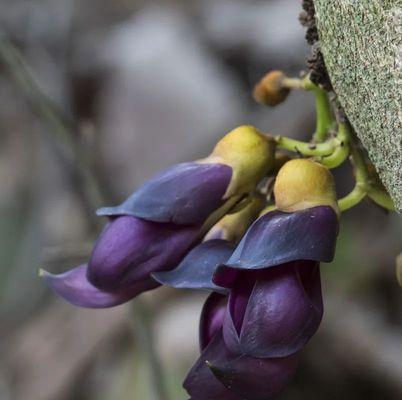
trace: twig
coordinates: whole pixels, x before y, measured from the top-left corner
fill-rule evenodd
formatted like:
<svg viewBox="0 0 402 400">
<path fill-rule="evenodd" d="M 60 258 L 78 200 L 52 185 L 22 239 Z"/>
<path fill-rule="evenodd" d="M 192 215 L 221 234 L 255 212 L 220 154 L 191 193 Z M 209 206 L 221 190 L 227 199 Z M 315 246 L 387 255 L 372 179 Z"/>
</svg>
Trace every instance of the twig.
<svg viewBox="0 0 402 400">
<path fill-rule="evenodd" d="M 70 162 L 74 177 L 78 181 L 82 194 L 82 198 L 88 210 L 92 207 L 92 210 L 98 208 L 103 202 L 104 196 L 99 187 L 94 179 L 95 174 L 81 145 L 78 125 L 68 116 L 50 99 L 43 92 L 34 78 L 22 55 L 0 28 L 0 61 L 4 64 L 15 83 L 37 115 L 49 125 L 49 130 L 63 145 L 63 150 Z M 95 220 L 95 216 L 92 212 L 90 219 L 93 225 L 99 226 L 99 220 Z"/>
<path fill-rule="evenodd" d="M 94 210 L 104 203 L 105 196 L 100 189 L 100 184 L 88 160 L 87 155 L 80 143 L 77 124 L 70 118 L 50 99 L 45 95 L 33 77 L 22 55 L 0 29 L 0 60 L 7 68 L 13 79 L 32 107 L 37 113 L 49 126 L 49 130 L 63 145 L 63 149 L 72 160 L 72 165 L 77 177 L 82 183 L 84 189 L 81 194 L 82 199 Z M 137 298 L 133 306 L 136 322 L 135 329 L 140 329 L 152 376 L 152 386 L 157 400 L 166 400 L 161 368 L 154 347 L 152 337 L 152 329 L 148 307 Z M 99 225 L 98 218 L 95 223 Z"/>
<path fill-rule="evenodd" d="M 139 298 L 133 301 L 131 309 L 132 311 L 133 319 L 138 325 L 133 327 L 139 338 L 143 347 L 142 351 L 146 354 L 149 369 L 151 373 L 151 384 L 154 400 L 168 400 L 166 393 L 162 370 L 156 350 L 155 352 L 153 331 L 151 328 L 151 319 L 149 307 L 143 302 L 139 302 Z"/>
</svg>

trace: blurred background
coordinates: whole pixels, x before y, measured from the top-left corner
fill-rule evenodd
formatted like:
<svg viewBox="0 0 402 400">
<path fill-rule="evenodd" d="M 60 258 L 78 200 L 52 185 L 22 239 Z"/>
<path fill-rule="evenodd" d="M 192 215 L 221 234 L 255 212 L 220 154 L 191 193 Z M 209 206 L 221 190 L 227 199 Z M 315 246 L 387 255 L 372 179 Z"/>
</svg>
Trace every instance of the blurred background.
<svg viewBox="0 0 402 400">
<path fill-rule="evenodd" d="M 279 69 L 296 76 L 304 67 L 309 51 L 298 18 L 301 6 L 298 0 L 175 0 L 167 1 L 125 0 L 0 0 L 0 96 L 0 369 L 0 400 L 154 400 L 149 358 L 143 342 L 150 338 L 130 305 L 99 311 L 77 309 L 55 297 L 38 278 L 39 266 L 54 272 L 63 271 L 85 260 L 100 228 L 93 216 L 99 196 L 77 175 L 75 165 L 92 165 L 103 190 L 113 204 L 125 198 L 139 184 L 167 165 L 205 156 L 219 137 L 239 124 L 254 124 L 263 131 L 307 139 L 314 128 L 313 99 L 306 93 L 292 93 L 287 102 L 275 109 L 267 109 L 252 102 L 251 89 L 266 70 Z M 402 250 L 402 219 L 365 202 L 343 216 L 335 263 L 322 266 L 326 313 L 320 330 L 307 347 L 295 380 L 280 399 L 402 399 L 402 296 L 394 275 L 394 258 Z M 199 312 L 206 295 L 162 288 L 142 296 L 148 306 L 157 355 L 164 368 L 163 378 L 171 400 L 188 399 L 180 383 L 198 355 L 197 333 Z M 349 167 L 344 166 L 335 171 L 341 197 L 354 185 Z M 10 43 L 22 53 L 35 82 L 34 86 L 20 71 L 21 62 Z M 71 144 L 80 150 L 78 158 L 65 151 Z M 72 143 L 62 143 L 65 131 L 72 134 Z M 53 101 L 52 105 L 37 90 L 37 86 Z"/>
</svg>

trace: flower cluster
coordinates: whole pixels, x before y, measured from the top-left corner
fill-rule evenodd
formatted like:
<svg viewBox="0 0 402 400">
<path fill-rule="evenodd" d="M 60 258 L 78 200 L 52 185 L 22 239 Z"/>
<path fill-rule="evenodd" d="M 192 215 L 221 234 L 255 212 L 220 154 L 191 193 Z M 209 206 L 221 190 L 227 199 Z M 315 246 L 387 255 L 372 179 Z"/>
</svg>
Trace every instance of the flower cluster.
<svg viewBox="0 0 402 400">
<path fill-rule="evenodd" d="M 260 182 L 275 169 L 275 145 L 271 139 L 250 126 L 243 126 L 227 134 L 216 146 L 209 157 L 193 162 L 178 164 L 162 172 L 147 182 L 119 206 L 100 209 L 98 215 L 107 217 L 109 221 L 96 243 L 88 262 L 58 276 L 42 271 L 45 281 L 61 297 L 77 306 L 97 308 L 116 306 L 162 284 L 178 288 L 202 289 L 211 291 L 202 312 L 200 324 L 200 341 L 201 355 L 185 379 L 184 386 L 193 400 L 265 400 L 275 397 L 287 384 L 295 372 L 301 350 L 319 327 L 323 312 L 319 263 L 332 261 L 338 229 L 338 211 L 332 175 L 325 166 L 307 159 L 296 159 L 285 162 L 277 172 L 274 190 L 275 204 L 268 207 L 266 198 L 258 190 Z"/>
<path fill-rule="evenodd" d="M 226 214 L 245 204 L 258 183 L 273 168 L 275 143 L 252 126 L 242 126 L 229 133 L 220 140 L 208 157 L 194 162 L 182 163 L 166 169 L 143 185 L 119 206 L 100 209 L 97 214 L 108 218 L 109 222 L 97 241 L 88 262 L 60 275 L 54 275 L 42 270 L 41 274 L 47 283 L 55 292 L 66 300 L 78 306 L 94 308 L 104 308 L 119 305 L 133 298 L 137 295 L 161 285 L 150 275 L 154 272 L 172 269 L 177 266 L 189 250 L 201 242 L 206 232 Z"/>
<path fill-rule="evenodd" d="M 319 263 L 332 261 L 338 229 L 338 213 L 332 176 L 324 166 L 308 160 L 293 160 L 286 163 L 279 172 L 274 189 L 276 204 L 276 210 L 265 211 L 251 226 L 234 249 L 232 244 L 224 239 L 210 240 L 194 248 L 177 268 L 172 271 L 153 274 L 160 282 L 178 288 L 199 288 L 214 291 L 205 303 L 200 322 L 200 338 L 201 356 L 188 374 L 184 386 L 193 400 L 265 400 L 273 398 L 285 388 L 295 372 L 301 350 L 318 329 L 323 313 Z M 243 218 L 247 213 L 243 210 L 237 214 L 237 219 Z M 232 218 L 234 228 L 239 225 L 235 214 Z M 230 224 L 226 223 L 226 229 L 230 230 Z"/>
</svg>

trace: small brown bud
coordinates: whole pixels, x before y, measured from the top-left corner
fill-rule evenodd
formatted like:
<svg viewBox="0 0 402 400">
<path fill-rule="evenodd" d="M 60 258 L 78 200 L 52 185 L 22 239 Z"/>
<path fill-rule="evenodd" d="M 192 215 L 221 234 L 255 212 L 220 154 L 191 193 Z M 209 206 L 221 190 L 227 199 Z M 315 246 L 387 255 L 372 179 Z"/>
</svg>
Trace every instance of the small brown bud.
<svg viewBox="0 0 402 400">
<path fill-rule="evenodd" d="M 272 107 L 277 105 L 283 102 L 287 97 L 290 91 L 289 89 L 283 85 L 283 81 L 287 76 L 281 71 L 271 71 L 265 75 L 261 81 L 256 85 L 253 92 L 253 96 L 255 100 L 259 103 L 267 105 Z"/>
</svg>

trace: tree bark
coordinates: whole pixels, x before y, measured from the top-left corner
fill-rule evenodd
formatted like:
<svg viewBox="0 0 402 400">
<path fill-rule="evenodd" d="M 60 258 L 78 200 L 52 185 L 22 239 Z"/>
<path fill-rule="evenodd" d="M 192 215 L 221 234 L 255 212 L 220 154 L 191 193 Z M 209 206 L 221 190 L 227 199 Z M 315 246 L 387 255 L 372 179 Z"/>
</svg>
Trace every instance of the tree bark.
<svg viewBox="0 0 402 400">
<path fill-rule="evenodd" d="M 402 59 L 402 0 L 314 0 L 316 15 L 315 15 L 319 36 L 319 43 L 334 90 L 349 120 L 366 149 L 384 184 L 394 201 L 396 207 L 401 213 L 402 209 Z"/>
</svg>

